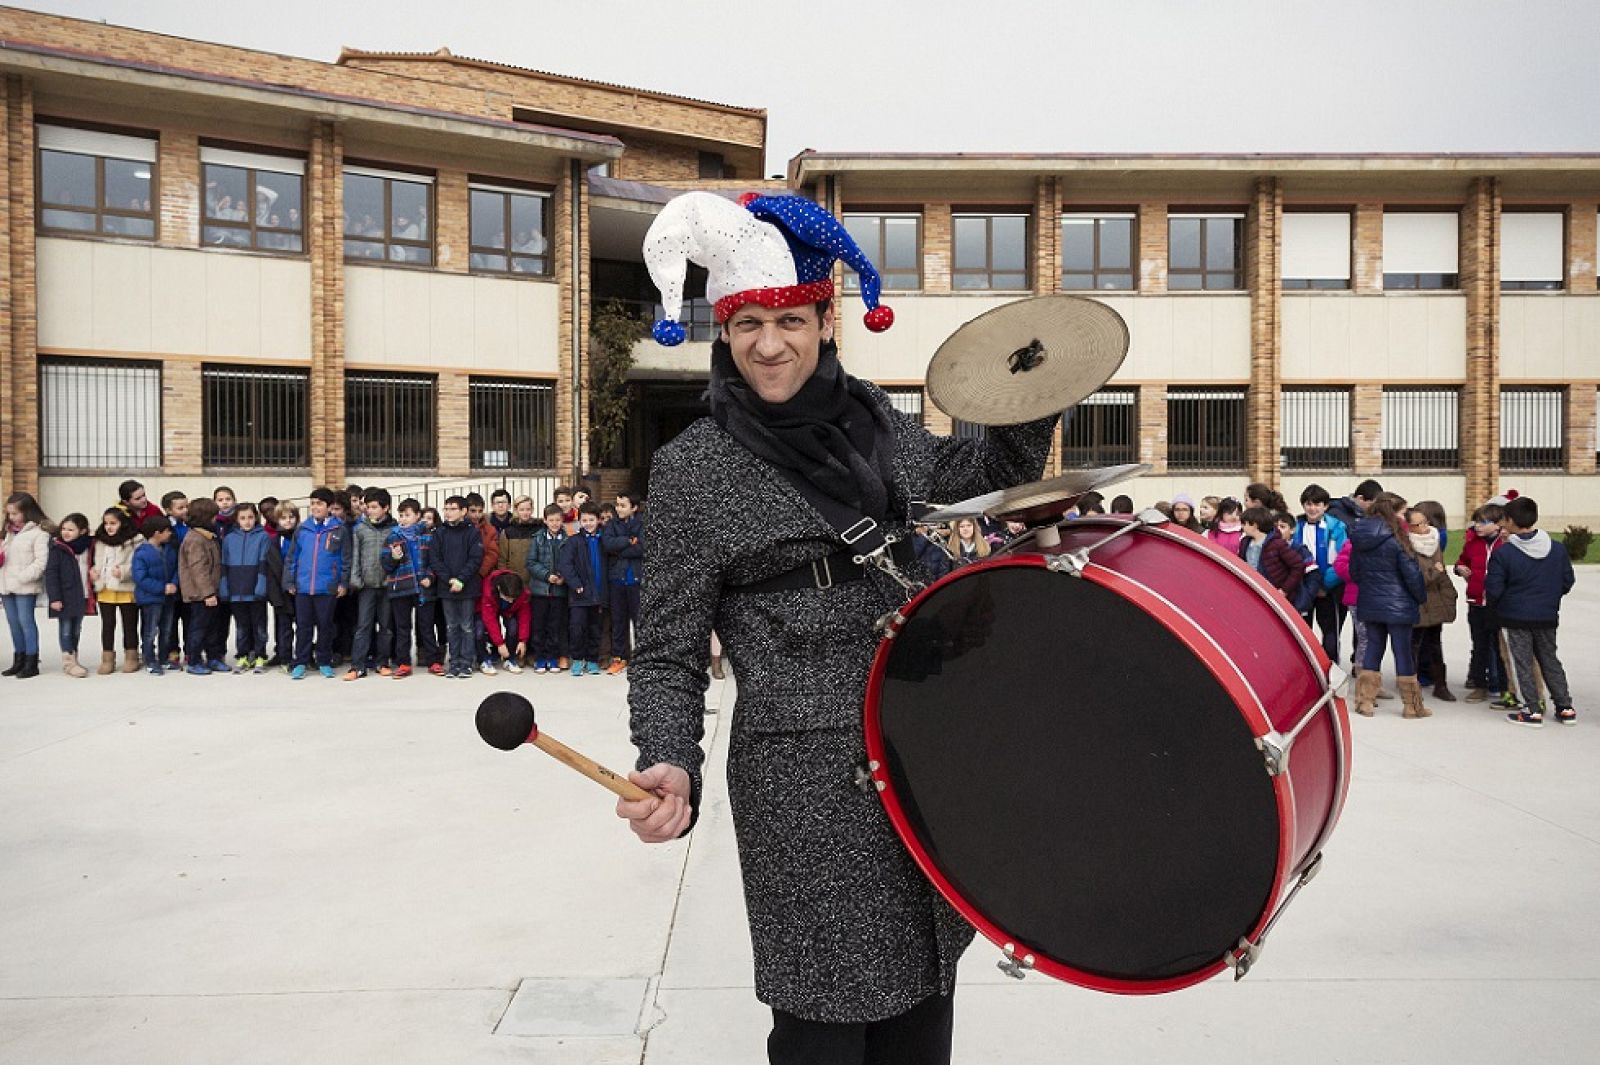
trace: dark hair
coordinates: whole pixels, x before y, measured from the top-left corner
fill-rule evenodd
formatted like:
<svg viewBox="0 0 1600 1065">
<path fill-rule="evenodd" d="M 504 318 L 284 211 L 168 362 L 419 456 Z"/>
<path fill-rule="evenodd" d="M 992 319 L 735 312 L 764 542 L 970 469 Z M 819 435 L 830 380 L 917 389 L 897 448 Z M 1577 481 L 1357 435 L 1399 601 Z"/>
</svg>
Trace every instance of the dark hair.
<svg viewBox="0 0 1600 1065">
<path fill-rule="evenodd" d="M 572 490 L 569 486 L 563 485 L 558 485 L 553 492 L 553 497 L 558 497 L 563 494 L 571 496 Z"/>
<path fill-rule="evenodd" d="M 334 492 L 331 488 L 324 486 L 319 486 L 310 493 L 309 499 L 321 501 L 330 506 L 336 501 L 336 496 Z"/>
<path fill-rule="evenodd" d="M 1433 527 L 1442 531 L 1447 531 L 1448 527 L 1446 514 L 1441 504 L 1434 500 L 1425 500 L 1415 504 L 1414 509 L 1420 510 L 1427 518 L 1429 522 Z"/>
<path fill-rule="evenodd" d="M 1297 525 L 1297 519 L 1293 514 L 1286 510 L 1280 510 L 1272 514 L 1272 522 L 1274 526 L 1285 522 L 1291 526 Z"/>
<path fill-rule="evenodd" d="M 6 497 L 6 506 L 15 507 L 22 512 L 22 520 L 24 525 L 30 521 L 42 528 L 50 523 L 50 519 L 44 516 L 44 510 L 40 508 L 39 501 L 26 492 L 13 492 Z"/>
<path fill-rule="evenodd" d="M 88 535 L 92 532 L 89 521 L 85 515 L 77 512 L 73 512 L 63 517 L 57 527 L 58 531 L 60 526 L 68 522 L 72 522 L 82 531 L 84 535 Z"/>
<path fill-rule="evenodd" d="M 1383 491 L 1381 484 L 1373 479 L 1366 479 L 1359 484 L 1352 494 L 1361 498 L 1374 502 Z"/>
<path fill-rule="evenodd" d="M 118 496 L 121 501 L 126 502 L 130 500 L 133 493 L 143 487 L 142 483 L 133 479 L 129 479 L 122 482 L 118 487 Z"/>
<path fill-rule="evenodd" d="M 1265 508 L 1258 506 L 1252 506 L 1242 511 L 1241 522 L 1245 524 L 1253 525 L 1258 529 L 1269 532 L 1273 526 L 1273 517 L 1271 512 Z"/>
<path fill-rule="evenodd" d="M 511 493 L 506 489 L 502 487 L 493 491 L 490 495 L 491 502 L 503 497 L 509 502 L 512 498 Z"/>
<path fill-rule="evenodd" d="M 261 499 L 257 504 L 260 515 L 264 522 L 272 519 L 275 515 L 276 507 L 279 502 L 278 497 L 266 496 Z"/>
<path fill-rule="evenodd" d="M 300 508 L 292 502 L 286 501 L 280 501 L 274 510 L 273 519 L 275 524 L 280 523 L 282 518 L 286 516 L 292 516 L 298 525 L 300 518 Z"/>
<path fill-rule="evenodd" d="M 172 490 L 163 494 L 160 501 L 163 509 L 170 509 L 173 503 L 179 500 L 185 500 L 189 497 L 182 491 Z"/>
<path fill-rule="evenodd" d="M 551 503 L 546 506 L 542 512 L 544 517 L 555 515 L 564 517 L 565 513 L 564 509 L 555 503 Z"/>
<path fill-rule="evenodd" d="M 149 540 L 163 531 L 171 531 L 172 527 L 171 521 L 163 515 L 156 515 L 144 519 L 140 526 L 140 534 Z"/>
<path fill-rule="evenodd" d="M 524 584 L 521 577 L 515 573 L 507 571 L 498 575 L 492 580 L 492 588 L 495 595 L 501 598 L 516 600 L 524 591 Z"/>
<path fill-rule="evenodd" d="M 1310 484 L 1301 492 L 1300 501 L 1303 506 L 1309 503 L 1317 503 L 1325 505 L 1331 503 L 1331 497 L 1327 490 L 1317 484 Z"/>
<path fill-rule="evenodd" d="M 1111 514 L 1132 514 L 1134 510 L 1133 502 L 1130 496 L 1122 494 L 1115 497 L 1112 501 L 1110 507 Z"/>
<path fill-rule="evenodd" d="M 398 508 L 399 511 L 411 511 L 421 514 L 421 506 L 418 500 L 414 498 L 408 497 L 400 501 Z"/>
<path fill-rule="evenodd" d="M 347 485 L 344 493 L 346 497 L 353 496 L 358 496 L 362 494 L 363 490 L 362 486 L 354 484 Z"/>
<path fill-rule="evenodd" d="M 1472 514 L 1472 521 L 1484 521 L 1497 523 L 1505 516 L 1505 509 L 1501 504 L 1487 503 Z"/>
<path fill-rule="evenodd" d="M 218 493 L 226 492 L 237 501 L 237 495 L 231 487 L 224 485 L 220 485 L 214 488 L 212 495 L 214 500 Z"/>
<path fill-rule="evenodd" d="M 114 506 L 105 510 L 99 528 L 95 530 L 94 536 L 95 540 L 112 546 L 120 546 L 137 536 L 138 532 L 130 515 L 120 507 Z M 118 528 L 115 534 L 108 532 L 105 522 L 106 517 L 115 517 L 118 522 Z"/>
<path fill-rule="evenodd" d="M 235 510 L 235 515 L 246 512 L 255 514 L 259 519 L 260 513 L 257 507 L 254 503 L 247 501 L 237 503 Z"/>
<path fill-rule="evenodd" d="M 421 517 L 426 518 L 430 513 L 435 521 L 443 519 L 439 509 L 428 505 L 421 510 Z"/>
<path fill-rule="evenodd" d="M 485 506 L 485 501 L 482 495 L 476 492 L 472 492 L 465 495 L 464 500 L 464 506 L 469 507 L 481 507 Z"/>
<path fill-rule="evenodd" d="M 618 512 L 614 504 L 610 502 L 603 502 L 599 504 L 599 513 L 603 516 L 609 513 L 612 517 L 616 517 Z"/>
<path fill-rule="evenodd" d="M 451 495 L 444 500 L 444 507 L 453 504 L 464 511 L 468 507 L 468 499 L 460 495 Z"/>
<path fill-rule="evenodd" d="M 1286 502 L 1282 494 L 1263 482 L 1253 482 L 1247 486 L 1246 495 L 1259 501 L 1269 511 L 1287 510 Z"/>
<path fill-rule="evenodd" d="M 192 501 L 190 505 L 189 516 L 189 524 L 195 529 L 205 529 L 211 527 L 220 511 L 212 498 L 200 498 Z"/>
<path fill-rule="evenodd" d="M 1533 528 L 1537 525 L 1539 518 L 1538 504 L 1532 498 L 1525 496 L 1510 500 L 1504 507 L 1504 517 L 1508 519 L 1517 527 L 1523 529 Z"/>
<path fill-rule="evenodd" d="M 1403 504 L 1395 494 L 1380 491 L 1374 500 L 1367 516 L 1383 521 L 1403 547 L 1409 550 L 1409 541 L 1405 534 L 1406 531 L 1398 512 L 1403 508 Z"/>
<path fill-rule="evenodd" d="M 1104 497 L 1100 492 L 1090 491 L 1079 497 L 1077 504 L 1079 514 L 1104 514 Z"/>
<path fill-rule="evenodd" d="M 627 499 L 632 506 L 636 508 L 641 504 L 641 497 L 638 492 L 632 489 L 627 489 L 616 493 L 616 499 Z"/>
<path fill-rule="evenodd" d="M 592 514 L 598 518 L 600 515 L 600 510 L 599 506 L 591 501 L 587 501 L 578 508 L 579 515 Z"/>
<path fill-rule="evenodd" d="M 1225 497 L 1217 503 L 1214 517 L 1219 520 L 1224 514 L 1235 513 L 1242 514 L 1244 508 L 1238 500 L 1231 497 Z"/>
<path fill-rule="evenodd" d="M 363 495 L 363 503 L 370 503 L 377 502 L 386 510 L 390 508 L 392 501 L 392 497 L 386 489 L 379 487 L 366 489 Z"/>
</svg>

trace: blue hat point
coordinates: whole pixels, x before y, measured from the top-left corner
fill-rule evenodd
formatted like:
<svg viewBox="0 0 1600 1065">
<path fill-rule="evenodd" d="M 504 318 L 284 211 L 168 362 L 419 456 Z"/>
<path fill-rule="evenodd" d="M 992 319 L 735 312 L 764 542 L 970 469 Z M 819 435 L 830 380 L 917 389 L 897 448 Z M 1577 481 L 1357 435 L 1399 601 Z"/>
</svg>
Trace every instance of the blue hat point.
<svg viewBox="0 0 1600 1065">
<path fill-rule="evenodd" d="M 686 330 L 681 323 L 671 320 L 661 320 L 654 323 L 652 330 L 652 336 L 658 344 L 667 347 L 672 347 L 683 343 L 686 337 Z"/>
<path fill-rule="evenodd" d="M 740 197 L 740 203 L 756 216 L 777 226 L 789 245 L 796 264 L 797 281 L 802 285 L 830 279 L 835 260 L 841 260 L 858 275 L 860 296 L 867 311 L 864 317 L 865 326 L 873 332 L 882 332 L 893 326 L 893 310 L 880 304 L 881 280 L 878 271 L 839 220 L 814 200 L 791 194 L 767 195 L 748 193 Z"/>
</svg>

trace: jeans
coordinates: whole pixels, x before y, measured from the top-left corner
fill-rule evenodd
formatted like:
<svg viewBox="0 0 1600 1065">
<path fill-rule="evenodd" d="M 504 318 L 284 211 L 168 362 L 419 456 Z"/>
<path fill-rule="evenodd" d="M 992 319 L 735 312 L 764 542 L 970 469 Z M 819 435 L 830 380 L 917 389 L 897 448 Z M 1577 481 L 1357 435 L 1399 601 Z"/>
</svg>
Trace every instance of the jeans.
<svg viewBox="0 0 1600 1065">
<path fill-rule="evenodd" d="M 475 664 L 473 660 L 476 645 L 474 632 L 475 600 L 464 597 L 441 599 L 441 603 L 448 628 L 449 658 L 449 668 L 451 672 L 470 672 Z"/>
<path fill-rule="evenodd" d="M 370 659 L 376 668 L 391 665 L 393 661 L 393 632 L 391 628 L 392 615 L 388 608 L 388 594 L 383 588 L 362 588 L 348 593 L 357 599 L 357 621 L 352 647 L 351 670 L 367 670 Z"/>
<path fill-rule="evenodd" d="M 934 994 L 902 1014 L 876 1022 L 851 1024 L 808 1021 L 774 1008 L 774 1023 L 767 1044 L 770 1065 L 949 1065 L 953 1033 L 953 995 Z"/>
<path fill-rule="evenodd" d="M 83 623 L 83 615 L 73 617 L 58 617 L 58 633 L 60 649 L 63 653 L 77 654 Z"/>
<path fill-rule="evenodd" d="M 39 633 L 36 615 L 37 594 L 7 594 L 2 597 L 7 622 L 15 654 L 37 655 L 39 651 Z"/>
<path fill-rule="evenodd" d="M 1412 651 L 1412 625 L 1369 622 L 1365 623 L 1367 628 L 1367 642 L 1364 651 L 1363 669 L 1375 671 L 1381 668 L 1386 643 L 1391 644 L 1394 656 L 1396 676 L 1415 676 L 1416 669 Z"/>
<path fill-rule="evenodd" d="M 610 591 L 611 633 L 611 653 L 613 657 L 628 660 L 632 658 L 632 648 L 630 636 L 630 625 L 636 625 L 639 617 L 640 585 L 613 583 L 609 587 Z"/>
<path fill-rule="evenodd" d="M 586 605 L 572 604 L 569 608 L 569 644 L 571 657 L 578 660 L 593 661 L 598 659 L 600 620 L 600 609 L 598 605 Z"/>
<path fill-rule="evenodd" d="M 175 617 L 174 600 L 169 597 L 161 602 L 140 605 L 142 658 L 146 667 L 158 664 L 164 664 L 173 649 L 175 633 Z"/>
<path fill-rule="evenodd" d="M 431 601 L 419 602 L 419 596 L 396 596 L 390 600 L 393 640 L 393 655 L 396 665 L 412 665 L 411 647 L 414 615 L 417 646 L 417 666 L 424 668 L 440 661 L 440 647 L 434 632 L 435 603 Z"/>
<path fill-rule="evenodd" d="M 1324 591 L 1314 602 L 1313 609 L 1303 616 L 1309 627 L 1314 620 L 1322 638 L 1322 646 L 1331 663 L 1339 664 L 1339 636 L 1346 614 L 1346 609 L 1340 599 L 1343 589 L 1341 585 L 1330 591 Z"/>
<path fill-rule="evenodd" d="M 1499 639 L 1501 631 L 1491 608 L 1469 604 L 1467 617 L 1472 639 L 1472 648 L 1466 686 L 1498 693 L 1505 690 L 1505 667 L 1500 652 Z"/>
<path fill-rule="evenodd" d="M 532 619 L 532 651 L 536 660 L 542 660 L 553 664 L 567 653 L 566 626 L 568 612 L 566 596 L 531 597 Z"/>
<path fill-rule="evenodd" d="M 267 603 L 263 600 L 234 601 L 229 604 L 234 623 L 236 655 L 240 658 L 265 658 L 267 645 Z"/>
<path fill-rule="evenodd" d="M 331 666 L 334 640 L 333 626 L 336 609 L 336 596 L 328 594 L 314 595 L 302 593 L 295 596 L 296 634 L 292 664 L 296 666 L 310 666 L 314 640 L 317 666 Z"/>
</svg>

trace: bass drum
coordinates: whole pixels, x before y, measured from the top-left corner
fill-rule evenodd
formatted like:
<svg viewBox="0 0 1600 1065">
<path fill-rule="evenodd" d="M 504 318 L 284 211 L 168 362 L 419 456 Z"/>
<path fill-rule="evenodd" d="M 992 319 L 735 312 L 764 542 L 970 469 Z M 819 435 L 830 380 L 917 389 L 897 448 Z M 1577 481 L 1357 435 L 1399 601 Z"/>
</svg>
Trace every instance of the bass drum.
<svg viewBox="0 0 1600 1065">
<path fill-rule="evenodd" d="M 932 883 L 978 930 L 1013 958 L 1001 967 L 1032 968 L 1078 985 L 1121 993 L 1159 993 L 1194 985 L 1231 966 L 1242 977 L 1289 896 L 1314 873 L 1349 789 L 1350 718 L 1334 690 L 1341 677 L 1288 602 L 1247 565 L 1186 530 L 1096 516 L 1029 533 L 1000 556 L 954 571 L 892 616 L 870 677 L 864 716 L 870 775 L 901 838 Z"/>
</svg>

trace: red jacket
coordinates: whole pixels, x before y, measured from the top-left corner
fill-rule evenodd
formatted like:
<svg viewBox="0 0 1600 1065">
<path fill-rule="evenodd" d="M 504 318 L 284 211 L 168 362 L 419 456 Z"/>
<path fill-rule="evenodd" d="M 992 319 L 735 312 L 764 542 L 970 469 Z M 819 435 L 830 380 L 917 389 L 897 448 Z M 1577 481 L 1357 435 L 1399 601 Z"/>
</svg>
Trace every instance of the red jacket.
<svg viewBox="0 0 1600 1065">
<path fill-rule="evenodd" d="M 479 576 L 486 579 L 498 568 L 500 552 L 500 534 L 493 524 L 486 518 L 476 524 L 483 544 L 483 557 L 479 569 Z"/>
<path fill-rule="evenodd" d="M 1466 594 L 1471 605 L 1485 606 L 1485 582 L 1490 558 L 1503 542 L 1503 536 L 1497 535 L 1492 538 L 1483 538 L 1473 529 L 1468 529 L 1465 535 L 1462 552 L 1456 565 L 1468 567 Z"/>
<path fill-rule="evenodd" d="M 528 644 L 531 633 L 531 608 L 529 593 L 524 589 L 515 600 L 509 603 L 502 602 L 493 590 L 494 579 L 512 571 L 504 569 L 495 569 L 482 584 L 479 609 L 486 632 L 496 634 L 503 631 L 498 622 L 500 617 L 512 618 L 515 622 L 516 642 Z"/>
</svg>

